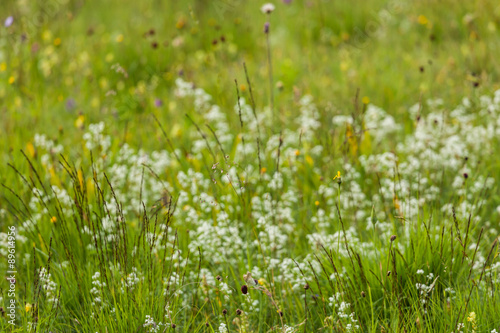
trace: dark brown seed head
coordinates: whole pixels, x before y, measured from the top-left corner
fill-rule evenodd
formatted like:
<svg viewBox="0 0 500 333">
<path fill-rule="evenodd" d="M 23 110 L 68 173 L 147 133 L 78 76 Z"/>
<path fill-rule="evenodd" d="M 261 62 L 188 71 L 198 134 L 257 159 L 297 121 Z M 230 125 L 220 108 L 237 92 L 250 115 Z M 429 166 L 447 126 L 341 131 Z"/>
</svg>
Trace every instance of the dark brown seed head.
<svg viewBox="0 0 500 333">
<path fill-rule="evenodd" d="M 226 310 L 228 309 L 223 309 L 223 312 L 222 310 L 223 315 L 226 315 L 228 311 Z"/>
<path fill-rule="evenodd" d="M 463 176 L 466 180 L 468 178 L 468 174 L 466 173 L 464 173 Z"/>
<path fill-rule="evenodd" d="M 280 311 L 279 312 L 280 317 L 283 317 L 283 313 L 284 312 Z"/>
<path fill-rule="evenodd" d="M 391 275 L 391 271 L 388 271 L 387 274 L 387 276 L 390 276 Z"/>
<path fill-rule="evenodd" d="M 364 299 L 366 296 L 366 295 L 364 291 L 361 291 L 361 295 Z"/>
<path fill-rule="evenodd" d="M 236 313 L 239 317 L 241 315 L 243 311 L 241 309 L 237 309 L 236 312 Z"/>
<path fill-rule="evenodd" d="M 218 281 L 222 281 L 222 277 L 219 275 L 217 275 L 216 278 Z"/>
<path fill-rule="evenodd" d="M 247 285 L 242 285 L 241 290 L 242 293 L 246 295 L 248 293 L 248 289 Z"/>
<path fill-rule="evenodd" d="M 176 327 L 176 325 L 175 324 L 171 324 L 171 326 L 174 330 Z"/>
<path fill-rule="evenodd" d="M 305 284 L 304 287 L 305 290 L 308 290 L 309 289 L 309 285 L 307 284 Z"/>
<path fill-rule="evenodd" d="M 207 321 L 205 324 L 206 327 L 209 327 L 209 323 Z"/>
<path fill-rule="evenodd" d="M 392 242 L 396 239 L 396 235 L 392 235 L 390 238 L 391 243 Z"/>
</svg>

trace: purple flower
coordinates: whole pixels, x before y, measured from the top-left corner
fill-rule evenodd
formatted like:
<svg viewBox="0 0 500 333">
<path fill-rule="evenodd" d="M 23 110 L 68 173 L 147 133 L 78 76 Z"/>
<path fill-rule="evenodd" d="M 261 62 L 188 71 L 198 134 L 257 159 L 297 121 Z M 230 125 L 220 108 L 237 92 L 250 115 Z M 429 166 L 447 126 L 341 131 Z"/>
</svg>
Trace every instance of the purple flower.
<svg viewBox="0 0 500 333">
<path fill-rule="evenodd" d="M 4 23 L 4 25 L 5 27 L 9 27 L 13 24 L 14 20 L 15 19 L 11 16 L 7 17 Z"/>
<path fill-rule="evenodd" d="M 162 100 L 157 98 L 154 103 L 155 107 L 161 107 L 163 104 Z"/>
<path fill-rule="evenodd" d="M 68 98 L 66 101 L 65 105 L 68 112 L 69 111 L 70 111 L 74 109 L 76 105 L 76 103 L 74 99 L 73 98 Z"/>
<path fill-rule="evenodd" d="M 268 22 L 266 22 L 264 26 L 264 33 L 268 34 L 269 33 L 270 23 Z"/>
<path fill-rule="evenodd" d="M 283 3 L 288 4 L 289 4 L 293 1 L 291 0 L 283 0 Z"/>
</svg>

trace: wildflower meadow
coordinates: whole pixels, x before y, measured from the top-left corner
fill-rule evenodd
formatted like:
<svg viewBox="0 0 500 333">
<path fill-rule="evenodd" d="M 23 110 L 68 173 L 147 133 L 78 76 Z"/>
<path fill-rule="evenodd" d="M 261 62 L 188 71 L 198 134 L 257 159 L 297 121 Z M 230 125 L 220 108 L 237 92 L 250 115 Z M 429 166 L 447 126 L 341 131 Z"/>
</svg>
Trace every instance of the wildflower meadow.
<svg viewBox="0 0 500 333">
<path fill-rule="evenodd" d="M 91 333 L 176 332 L 246 333 L 255 332 L 396 332 L 499 333 L 500 327 L 500 30 L 500 3 L 496 1 L 369 0 L 363 1 L 306 0 L 245 1 L 241 0 L 132 1 L 128 0 L 3 0 L 0 9 L 0 332 L 87 332 Z"/>
</svg>

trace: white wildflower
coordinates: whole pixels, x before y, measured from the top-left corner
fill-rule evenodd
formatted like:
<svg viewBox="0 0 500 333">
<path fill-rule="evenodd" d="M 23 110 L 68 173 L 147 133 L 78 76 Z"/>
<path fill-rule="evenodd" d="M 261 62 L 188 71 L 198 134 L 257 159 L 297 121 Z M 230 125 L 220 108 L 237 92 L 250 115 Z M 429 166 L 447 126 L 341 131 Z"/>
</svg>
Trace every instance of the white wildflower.
<svg viewBox="0 0 500 333">
<path fill-rule="evenodd" d="M 275 10 L 275 6 L 271 3 L 266 3 L 261 7 L 261 11 L 265 14 L 269 14 Z"/>
</svg>

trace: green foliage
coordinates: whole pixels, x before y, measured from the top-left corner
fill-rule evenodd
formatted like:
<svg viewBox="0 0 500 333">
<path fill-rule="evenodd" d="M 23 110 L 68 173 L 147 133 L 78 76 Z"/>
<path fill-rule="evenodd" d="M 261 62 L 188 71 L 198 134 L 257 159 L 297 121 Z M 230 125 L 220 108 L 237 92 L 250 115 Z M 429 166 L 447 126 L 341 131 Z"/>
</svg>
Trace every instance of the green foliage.
<svg viewBox="0 0 500 333">
<path fill-rule="evenodd" d="M 8 227 L 16 226 L 16 327 L 9 324 L 7 315 L 0 318 L 0 328 L 6 332 L 313 332 L 495 332 L 500 329 L 498 240 L 500 208 L 498 191 L 500 119 L 499 49 L 500 7 L 493 1 L 365 1 L 361 4 L 327 0 L 276 2 L 274 12 L 265 15 L 253 1 L 105 1 L 50 0 L 41 1 L 8 1 L 2 5 L 0 20 L 12 16 L 13 22 L 0 27 L 0 167 L 0 269 L 8 272 Z M 7 310 L 9 280 L 0 280 L 0 306 Z M 265 22 L 271 23 L 268 36 L 263 31 Z"/>
</svg>

